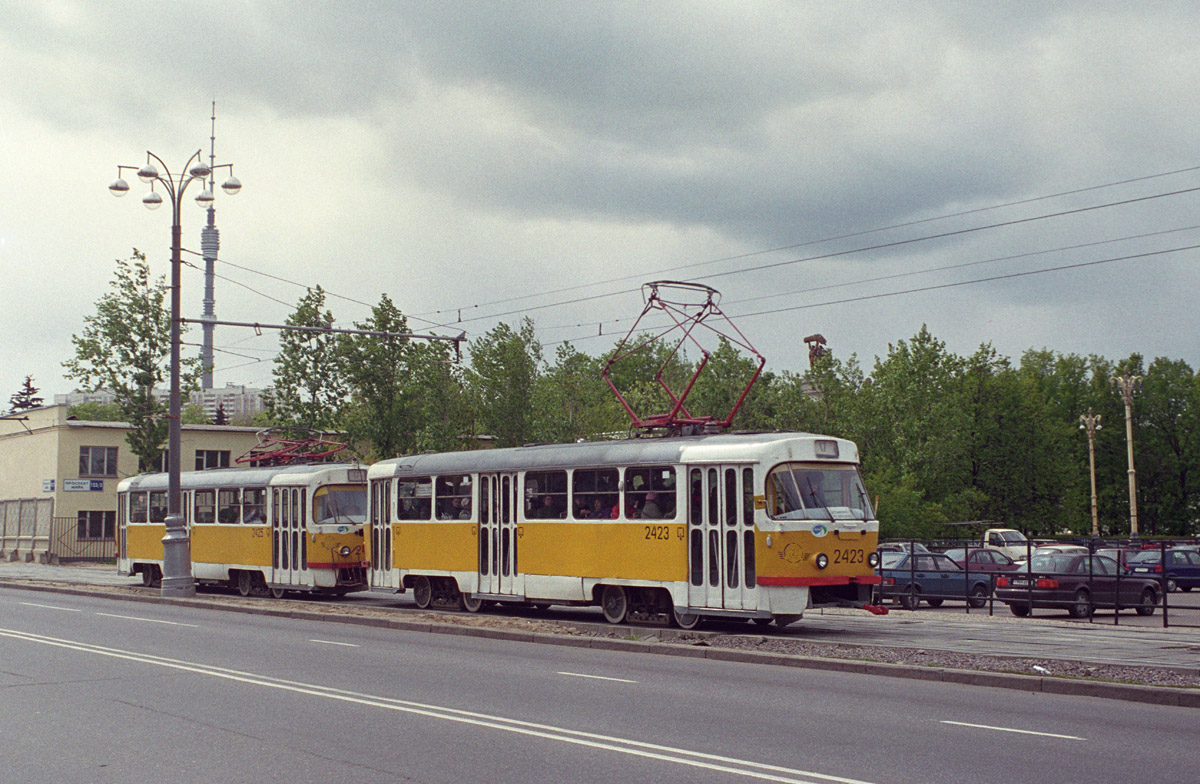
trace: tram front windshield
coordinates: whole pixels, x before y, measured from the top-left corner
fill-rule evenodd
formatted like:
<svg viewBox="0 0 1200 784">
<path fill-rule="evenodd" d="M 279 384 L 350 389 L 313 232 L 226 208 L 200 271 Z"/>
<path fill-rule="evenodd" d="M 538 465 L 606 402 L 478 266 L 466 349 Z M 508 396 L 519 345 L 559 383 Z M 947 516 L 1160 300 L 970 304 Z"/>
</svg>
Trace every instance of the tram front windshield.
<svg viewBox="0 0 1200 784">
<path fill-rule="evenodd" d="M 775 519 L 801 519 L 818 520 L 851 519 L 866 520 L 874 516 L 857 468 L 851 465 L 834 466 L 808 463 L 783 463 L 772 469 L 767 478 L 768 506 L 771 517 Z"/>
<path fill-rule="evenodd" d="M 366 521 L 367 494 L 363 486 L 339 486 L 324 488 L 314 496 L 314 519 L 317 524 L 360 524 Z"/>
</svg>

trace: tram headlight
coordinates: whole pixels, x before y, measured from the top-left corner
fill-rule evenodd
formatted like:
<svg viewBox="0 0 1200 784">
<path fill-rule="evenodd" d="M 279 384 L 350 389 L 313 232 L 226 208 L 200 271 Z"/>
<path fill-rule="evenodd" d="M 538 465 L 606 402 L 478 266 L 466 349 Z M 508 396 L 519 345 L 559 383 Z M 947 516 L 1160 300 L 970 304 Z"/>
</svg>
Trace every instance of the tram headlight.
<svg viewBox="0 0 1200 784">
<path fill-rule="evenodd" d="M 867 560 L 868 565 L 872 568 L 877 568 L 879 564 L 879 555 L 877 552 L 873 552 L 868 555 Z"/>
<path fill-rule="evenodd" d="M 825 569 L 828 565 L 829 560 L 827 555 L 823 554 L 817 554 L 815 561 L 816 565 L 818 569 Z"/>
<path fill-rule="evenodd" d="M 339 551 L 339 554 L 344 557 L 346 557 L 350 555 L 352 551 L 349 546 L 342 546 Z"/>
</svg>

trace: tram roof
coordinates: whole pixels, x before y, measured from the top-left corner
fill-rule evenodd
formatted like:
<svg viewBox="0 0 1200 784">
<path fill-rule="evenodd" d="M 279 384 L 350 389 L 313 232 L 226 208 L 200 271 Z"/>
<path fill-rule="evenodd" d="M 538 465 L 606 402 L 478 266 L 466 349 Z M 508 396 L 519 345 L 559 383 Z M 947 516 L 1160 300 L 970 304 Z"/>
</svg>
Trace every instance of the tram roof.
<svg viewBox="0 0 1200 784">
<path fill-rule="evenodd" d="M 260 467 L 246 467 L 224 468 L 185 472 L 180 475 L 181 487 L 186 489 L 195 488 L 257 486 L 268 486 L 276 477 L 289 477 L 299 482 L 308 476 L 330 470 L 359 468 L 366 469 L 365 465 L 352 463 L 312 463 L 308 464 Z M 141 489 L 158 489 L 167 487 L 168 473 L 141 474 L 124 480 L 119 485 L 119 491 L 129 491 Z"/>
<path fill-rule="evenodd" d="M 746 462 L 759 460 L 767 455 L 782 454 L 782 459 L 807 460 L 814 459 L 812 443 L 819 439 L 839 442 L 840 462 L 857 462 L 857 449 L 853 443 L 840 438 L 800 432 L 762 432 L 652 438 L 561 444 L 543 444 L 497 449 L 411 455 L 385 460 L 372 465 L 370 476 L 461 474 L 465 473 L 586 467 L 614 465 L 656 465 L 689 462 Z"/>
</svg>

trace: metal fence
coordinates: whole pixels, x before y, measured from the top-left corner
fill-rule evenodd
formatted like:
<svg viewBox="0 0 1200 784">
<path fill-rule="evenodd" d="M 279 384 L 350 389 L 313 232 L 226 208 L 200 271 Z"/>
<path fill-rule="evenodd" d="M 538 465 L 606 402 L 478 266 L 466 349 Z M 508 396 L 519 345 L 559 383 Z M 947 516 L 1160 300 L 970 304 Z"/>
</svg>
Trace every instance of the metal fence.
<svg viewBox="0 0 1200 784">
<path fill-rule="evenodd" d="M 116 548 L 115 538 L 88 539 L 79 537 L 79 520 L 71 517 L 53 517 L 51 543 L 51 558 L 60 562 L 79 561 L 109 561 L 115 559 Z"/>
<path fill-rule="evenodd" d="M 923 603 L 935 608 L 947 602 L 962 602 L 966 613 L 1010 610 L 1016 617 L 1067 613 L 1076 618 L 1097 622 L 1096 611 L 1111 612 L 1114 626 L 1135 616 L 1160 615 L 1162 627 L 1175 626 L 1200 628 L 1200 591 L 1191 593 L 1193 587 L 1200 588 L 1200 543 L 1192 541 L 1101 540 L 1063 540 L 1026 544 L 1024 560 L 1018 557 L 1014 564 L 989 563 L 986 567 L 976 564 L 970 556 L 976 551 L 995 552 L 977 540 L 964 541 L 907 539 L 881 544 L 881 549 L 892 547 L 897 556 L 881 555 L 881 600 L 892 599 L 906 609 L 918 609 Z M 1103 555 L 1118 565 L 1111 575 L 1090 557 L 1073 562 L 1080 571 L 1065 572 L 1040 568 L 1049 561 L 1035 562 L 1032 572 L 1028 563 L 1038 555 Z M 954 563 L 946 565 L 945 552 L 959 550 Z M 1046 547 L 1064 549 L 1062 553 L 1047 552 Z"/>
</svg>

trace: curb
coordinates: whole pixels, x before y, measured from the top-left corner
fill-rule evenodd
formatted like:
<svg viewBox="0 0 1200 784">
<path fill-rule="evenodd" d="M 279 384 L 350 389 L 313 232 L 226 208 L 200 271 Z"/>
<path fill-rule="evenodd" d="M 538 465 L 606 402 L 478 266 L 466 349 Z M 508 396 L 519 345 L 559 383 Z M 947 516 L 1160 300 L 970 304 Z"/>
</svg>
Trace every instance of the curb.
<svg viewBox="0 0 1200 784">
<path fill-rule="evenodd" d="M 87 589 L 31 584 L 0 578 L 0 588 L 7 588 L 198 608 L 299 620 L 338 623 L 411 632 L 467 636 L 516 642 L 698 658 L 734 663 L 745 663 L 970 685 L 1049 694 L 1091 697 L 1200 709 L 1200 689 L 1117 683 L 1068 678 L 930 667 L 859 660 L 801 656 L 720 648 L 664 640 L 648 641 L 589 637 L 541 632 L 528 632 L 475 626 L 308 612 L 304 610 L 243 607 L 202 599 L 178 599 L 134 594 L 126 595 L 99 593 Z M 569 628 L 584 628 L 593 624 L 572 624 Z"/>
</svg>

